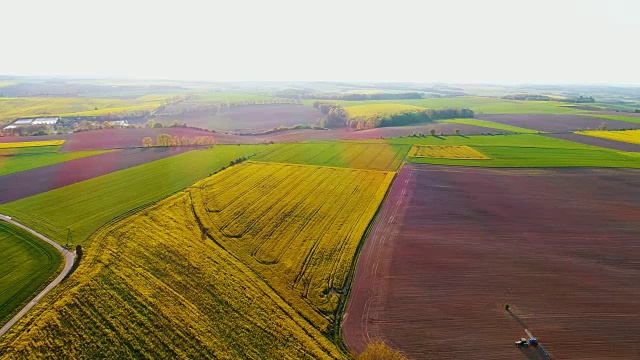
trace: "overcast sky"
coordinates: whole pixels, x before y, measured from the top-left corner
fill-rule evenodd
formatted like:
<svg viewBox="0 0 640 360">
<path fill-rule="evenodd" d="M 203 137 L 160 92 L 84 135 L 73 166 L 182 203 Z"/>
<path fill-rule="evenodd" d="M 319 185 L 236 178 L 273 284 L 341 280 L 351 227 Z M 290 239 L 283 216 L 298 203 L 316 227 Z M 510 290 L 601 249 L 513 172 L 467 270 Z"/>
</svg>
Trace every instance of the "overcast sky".
<svg viewBox="0 0 640 360">
<path fill-rule="evenodd" d="M 129 0 L 124 1 L 62 0 L 51 1 L 5 0 L 2 4 L 0 52 L 0 74 L 75 76 L 95 76 L 203 80 L 423 81 L 469 83 L 607 83 L 640 85 L 640 0 L 547 0 L 525 1 L 512 0 L 332 1 L 277 0 L 261 1 L 163 1 Z"/>
</svg>

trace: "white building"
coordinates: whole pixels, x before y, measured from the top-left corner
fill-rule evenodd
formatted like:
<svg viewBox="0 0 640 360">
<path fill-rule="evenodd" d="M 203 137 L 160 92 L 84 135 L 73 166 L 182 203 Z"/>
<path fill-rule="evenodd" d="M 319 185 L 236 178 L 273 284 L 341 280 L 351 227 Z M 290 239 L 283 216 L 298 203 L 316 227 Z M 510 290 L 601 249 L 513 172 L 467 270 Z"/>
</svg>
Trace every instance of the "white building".
<svg viewBox="0 0 640 360">
<path fill-rule="evenodd" d="M 38 117 L 40 118 L 35 118 L 31 123 L 31 125 L 54 125 L 59 121 L 59 117 Z"/>
</svg>

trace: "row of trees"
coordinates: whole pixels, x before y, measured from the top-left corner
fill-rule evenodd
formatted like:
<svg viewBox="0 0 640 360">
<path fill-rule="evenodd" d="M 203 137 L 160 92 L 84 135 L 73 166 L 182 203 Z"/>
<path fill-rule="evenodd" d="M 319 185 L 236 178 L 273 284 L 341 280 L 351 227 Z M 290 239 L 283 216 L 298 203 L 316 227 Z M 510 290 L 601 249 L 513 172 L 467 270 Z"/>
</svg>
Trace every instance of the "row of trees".
<svg viewBox="0 0 640 360">
<path fill-rule="evenodd" d="M 370 93 L 318 93 L 306 94 L 301 98 L 307 99 L 330 100 L 360 101 L 373 100 L 389 100 L 412 99 L 420 99 L 424 97 L 423 93 L 419 92 L 400 92 L 396 93 L 380 92 L 372 92 Z"/>
<path fill-rule="evenodd" d="M 446 108 L 442 109 L 427 109 L 424 111 L 406 111 L 390 114 L 380 114 L 350 118 L 349 127 L 356 129 L 360 129 L 395 126 L 401 126 L 424 122 L 431 122 L 436 120 L 458 118 L 471 118 L 475 115 L 471 109 L 463 108 Z"/>
<path fill-rule="evenodd" d="M 587 97 L 581 96 L 565 98 L 551 97 L 552 96 L 529 94 L 516 94 L 514 95 L 510 95 L 502 96 L 501 99 L 513 100 L 536 101 L 555 101 L 573 103 L 594 103 L 595 99 L 591 96 Z"/>
<path fill-rule="evenodd" d="M 177 136 L 172 136 L 168 134 L 161 134 L 157 136 L 155 146 L 169 147 L 186 146 L 210 146 L 215 144 L 214 138 L 210 136 L 199 136 L 191 138 L 184 136 L 181 137 Z M 149 147 L 154 146 L 152 137 L 144 137 L 142 141 L 144 147 Z"/>
<path fill-rule="evenodd" d="M 323 102 L 317 101 L 313 103 L 313 107 L 317 109 L 321 112 L 323 116 L 319 121 L 319 126 L 325 128 L 331 128 L 344 127 L 349 124 L 349 116 L 347 112 L 341 105 L 333 103 Z"/>
</svg>

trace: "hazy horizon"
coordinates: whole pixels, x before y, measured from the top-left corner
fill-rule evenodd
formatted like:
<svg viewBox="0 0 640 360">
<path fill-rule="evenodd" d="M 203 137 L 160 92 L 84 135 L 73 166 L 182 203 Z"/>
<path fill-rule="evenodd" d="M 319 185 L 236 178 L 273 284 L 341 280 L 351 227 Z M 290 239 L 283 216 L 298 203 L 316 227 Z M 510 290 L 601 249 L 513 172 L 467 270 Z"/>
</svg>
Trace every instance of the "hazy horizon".
<svg viewBox="0 0 640 360">
<path fill-rule="evenodd" d="M 146 0 L 133 2 L 115 1 L 101 7 L 88 2 L 64 0 L 53 3 L 38 1 L 11 2 L 7 7 L 11 13 L 30 16 L 13 16 L 1 23 L 0 28 L 5 34 L 5 56 L 0 57 L 0 74 L 16 76 L 72 77 L 202 81 L 417 82 L 460 84 L 531 85 L 538 84 L 640 86 L 640 73 L 636 72 L 633 44 L 640 34 L 639 4 L 629 0 L 607 1 L 539 1 L 532 5 L 500 0 L 478 2 L 468 1 L 401 1 L 380 5 L 361 1 L 304 3 L 289 1 L 258 2 L 252 1 L 222 2 L 214 5 L 198 1 L 183 1 L 176 7 Z"/>
</svg>

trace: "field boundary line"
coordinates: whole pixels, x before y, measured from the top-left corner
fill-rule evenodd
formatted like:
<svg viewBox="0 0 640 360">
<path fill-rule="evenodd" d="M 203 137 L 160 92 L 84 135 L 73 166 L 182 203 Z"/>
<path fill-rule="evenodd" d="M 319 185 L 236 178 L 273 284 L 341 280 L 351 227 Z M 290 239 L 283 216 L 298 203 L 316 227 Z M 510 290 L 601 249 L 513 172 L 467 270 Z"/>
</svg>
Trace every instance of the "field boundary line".
<svg viewBox="0 0 640 360">
<path fill-rule="evenodd" d="M 65 260 L 65 264 L 60 274 L 13 317 L 0 329 L 0 337 L 2 336 L 30 310 L 34 306 L 49 292 L 61 282 L 65 279 L 72 269 L 75 261 L 76 255 L 75 251 L 69 251 L 50 239 L 30 228 L 14 220 L 8 216 L 0 214 L 0 219 L 16 226 L 36 236 L 51 245 L 62 254 Z"/>
<path fill-rule="evenodd" d="M 393 178 L 388 187 L 383 198 L 368 225 L 357 246 L 355 255 L 352 260 L 351 264 L 342 292 L 335 315 L 335 319 L 330 332 L 333 341 L 337 347 L 346 353 L 351 353 L 342 335 L 342 325 L 351 290 L 352 290 L 354 276 L 358 261 L 360 257 L 362 249 L 373 228 L 376 221 L 382 209 L 390 194 L 394 184 L 398 177 L 398 173 L 401 169 L 401 168 L 396 172 L 387 172 L 393 174 Z M 403 160 L 400 167 L 404 166 L 405 161 Z"/>
</svg>

